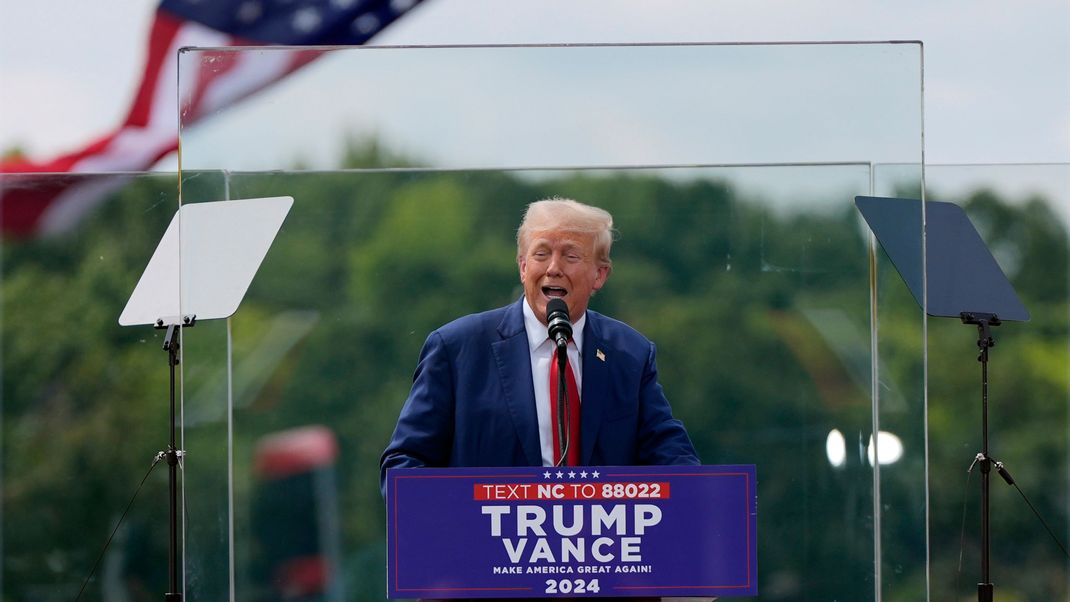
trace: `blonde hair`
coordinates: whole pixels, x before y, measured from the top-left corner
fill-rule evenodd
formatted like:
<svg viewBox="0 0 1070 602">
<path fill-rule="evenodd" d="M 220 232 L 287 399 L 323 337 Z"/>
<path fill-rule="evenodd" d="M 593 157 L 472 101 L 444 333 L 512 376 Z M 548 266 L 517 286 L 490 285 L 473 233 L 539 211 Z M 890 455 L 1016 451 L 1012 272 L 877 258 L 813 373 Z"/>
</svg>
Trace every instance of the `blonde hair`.
<svg viewBox="0 0 1070 602">
<path fill-rule="evenodd" d="M 517 246 L 518 260 L 525 254 L 529 236 L 535 232 L 556 231 L 585 234 L 593 236 L 595 259 L 600 266 L 611 267 L 610 251 L 613 240 L 613 219 L 610 213 L 600 208 L 583 204 L 571 199 L 552 197 L 529 204 L 517 232 Z"/>
</svg>

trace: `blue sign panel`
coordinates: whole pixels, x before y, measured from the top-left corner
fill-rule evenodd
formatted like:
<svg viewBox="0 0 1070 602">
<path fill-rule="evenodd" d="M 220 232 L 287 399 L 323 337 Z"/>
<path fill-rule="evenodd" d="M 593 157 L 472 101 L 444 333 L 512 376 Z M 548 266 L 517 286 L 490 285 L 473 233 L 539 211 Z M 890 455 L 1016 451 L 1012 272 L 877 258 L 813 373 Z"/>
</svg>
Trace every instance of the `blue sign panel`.
<svg viewBox="0 0 1070 602">
<path fill-rule="evenodd" d="M 388 522 L 388 595 L 392 598 L 421 598 L 663 596 L 756 596 L 756 478 L 754 465 L 723 466 L 389 469 L 387 490 Z"/>
</svg>

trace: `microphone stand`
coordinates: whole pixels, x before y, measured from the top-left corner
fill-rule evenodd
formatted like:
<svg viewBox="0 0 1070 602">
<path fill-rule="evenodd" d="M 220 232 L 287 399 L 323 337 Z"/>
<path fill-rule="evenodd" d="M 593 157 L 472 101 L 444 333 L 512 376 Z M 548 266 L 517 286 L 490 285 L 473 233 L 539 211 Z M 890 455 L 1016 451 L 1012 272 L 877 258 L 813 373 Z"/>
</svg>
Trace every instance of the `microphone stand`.
<svg viewBox="0 0 1070 602">
<path fill-rule="evenodd" d="M 158 457 L 162 456 L 167 462 L 169 469 L 169 556 L 168 560 L 169 590 L 164 596 L 165 602 L 182 602 L 183 596 L 181 586 L 181 563 L 179 551 L 179 534 L 178 519 L 180 512 L 178 490 L 178 468 L 185 451 L 177 448 L 176 435 L 176 368 L 179 363 L 179 334 L 182 327 L 190 328 L 195 325 L 196 316 L 188 316 L 183 318 L 182 324 L 165 325 L 163 319 L 156 321 L 155 329 L 167 329 L 162 348 L 168 352 L 168 362 L 170 370 L 170 442 L 166 450 L 159 452 Z"/>
<path fill-rule="evenodd" d="M 990 329 L 1002 323 L 996 314 L 976 312 L 961 312 L 960 317 L 963 324 L 977 325 L 979 336 L 977 345 L 980 350 L 978 359 L 982 367 L 982 451 L 976 455 L 970 467 L 970 473 L 975 465 L 980 466 L 982 491 L 981 510 L 982 515 L 981 536 L 981 580 L 978 584 L 978 602 L 994 602 L 994 587 L 990 575 L 990 486 L 992 468 L 1009 485 L 1015 487 L 1060 549 L 1070 558 L 1065 549 L 1042 517 L 1017 485 L 1004 463 L 989 455 L 988 426 L 988 368 L 989 350 L 996 345 Z"/>
<path fill-rule="evenodd" d="M 1000 325 L 1001 321 L 995 314 L 974 312 L 962 312 L 961 318 L 962 323 L 977 325 L 979 338 L 976 344 L 980 350 L 978 358 L 982 368 L 982 449 L 974 461 L 980 466 L 981 478 L 981 580 L 977 585 L 978 602 L 993 602 L 994 588 L 990 575 L 990 477 L 991 469 L 994 463 L 1002 476 L 1004 471 L 1003 465 L 989 456 L 988 398 L 988 367 L 989 351 L 995 344 L 990 328 Z M 1004 475 L 1005 480 L 1010 475 Z"/>
<path fill-rule="evenodd" d="M 568 435 L 570 431 L 565 422 L 570 418 L 570 413 L 566 412 L 567 396 L 567 376 L 565 372 L 568 368 L 567 363 L 567 339 L 556 340 L 557 350 L 556 357 L 558 366 L 557 401 L 556 405 L 559 449 L 559 456 L 558 467 L 566 464 L 569 445 Z"/>
</svg>

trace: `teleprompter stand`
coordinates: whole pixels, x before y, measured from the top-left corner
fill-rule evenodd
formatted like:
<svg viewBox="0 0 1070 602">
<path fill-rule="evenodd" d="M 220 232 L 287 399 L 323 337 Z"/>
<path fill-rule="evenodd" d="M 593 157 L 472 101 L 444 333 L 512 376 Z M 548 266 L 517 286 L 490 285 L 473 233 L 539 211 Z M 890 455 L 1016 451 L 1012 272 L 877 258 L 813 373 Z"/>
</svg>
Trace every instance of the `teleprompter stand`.
<svg viewBox="0 0 1070 602">
<path fill-rule="evenodd" d="M 996 314 L 969 312 L 962 312 L 960 317 L 963 324 L 976 325 L 978 330 L 978 339 L 977 344 L 979 351 L 978 359 L 982 367 L 982 451 L 975 456 L 974 464 L 980 467 L 982 492 L 981 503 L 982 522 L 981 527 L 982 552 L 981 559 L 981 574 L 982 582 L 978 584 L 978 602 L 991 602 L 993 598 L 993 585 L 990 579 L 990 478 L 991 469 L 994 465 L 1000 474 L 1009 485 L 1015 483 L 1002 463 L 989 456 L 988 433 L 988 370 L 989 350 L 996 344 L 991 334 L 991 328 L 1000 325 L 1001 321 Z"/>
<path fill-rule="evenodd" d="M 917 200 L 859 196 L 854 201 L 918 303 L 930 316 L 958 318 L 964 324 L 977 326 L 979 355 L 982 375 L 982 448 L 973 461 L 981 470 L 981 580 L 978 584 L 978 602 L 993 602 L 993 588 L 990 571 L 990 474 L 993 466 L 1009 485 L 1015 484 L 1006 468 L 989 454 L 988 385 L 988 362 L 991 349 L 995 344 L 991 329 L 1006 321 L 1028 321 L 1029 314 L 978 233 L 961 208 L 951 203 L 929 201 L 924 204 Z M 925 251 L 925 262 L 921 261 L 923 247 Z M 922 241 L 923 222 L 926 235 Z"/>
<path fill-rule="evenodd" d="M 182 598 L 178 540 L 178 523 L 179 509 L 177 472 L 184 451 L 178 449 L 176 441 L 176 368 L 179 363 L 179 331 L 181 327 L 192 327 L 195 323 L 195 317 L 188 317 L 183 319 L 181 326 L 177 324 L 164 325 L 162 318 L 155 324 L 156 329 L 167 329 L 162 348 L 168 352 L 170 403 L 170 441 L 167 449 L 158 453 L 157 457 L 165 460 L 168 466 L 169 500 L 169 557 L 168 564 L 169 586 L 168 591 L 165 595 L 165 602 L 181 602 Z"/>
<path fill-rule="evenodd" d="M 290 196 L 190 204 L 183 205 L 173 218 L 119 318 L 120 326 L 149 325 L 164 332 L 163 350 L 167 351 L 170 376 L 170 441 L 166 449 L 157 454 L 156 460 L 165 459 L 169 468 L 169 590 L 164 596 L 165 602 L 181 602 L 183 598 L 182 559 L 180 552 L 182 536 L 178 520 L 182 514 L 178 477 L 186 452 L 180 448 L 177 436 L 178 417 L 176 400 L 177 368 L 181 360 L 181 340 L 184 330 L 192 327 L 200 320 L 228 318 L 235 312 L 293 203 Z"/>
</svg>

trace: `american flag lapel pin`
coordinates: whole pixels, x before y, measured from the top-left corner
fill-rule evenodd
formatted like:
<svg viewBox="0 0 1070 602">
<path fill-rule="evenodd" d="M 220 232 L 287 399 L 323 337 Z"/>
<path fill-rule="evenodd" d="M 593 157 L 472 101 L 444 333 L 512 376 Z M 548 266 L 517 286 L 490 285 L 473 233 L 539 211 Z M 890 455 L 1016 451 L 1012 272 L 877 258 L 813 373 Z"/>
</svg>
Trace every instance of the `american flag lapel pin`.
<svg viewBox="0 0 1070 602">
<path fill-rule="evenodd" d="M 596 353 L 595 354 L 598 359 L 603 362 L 605 362 L 606 357 L 604 352 L 600 349 L 596 349 Z"/>
</svg>

